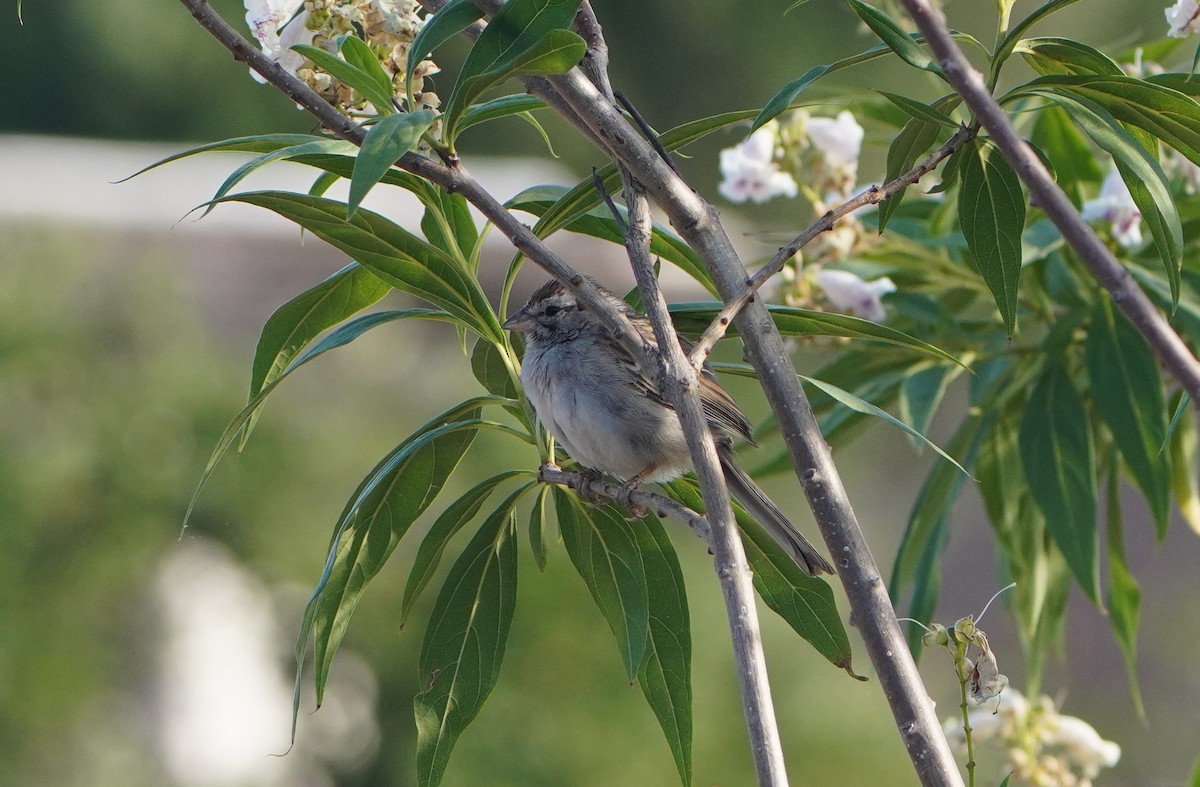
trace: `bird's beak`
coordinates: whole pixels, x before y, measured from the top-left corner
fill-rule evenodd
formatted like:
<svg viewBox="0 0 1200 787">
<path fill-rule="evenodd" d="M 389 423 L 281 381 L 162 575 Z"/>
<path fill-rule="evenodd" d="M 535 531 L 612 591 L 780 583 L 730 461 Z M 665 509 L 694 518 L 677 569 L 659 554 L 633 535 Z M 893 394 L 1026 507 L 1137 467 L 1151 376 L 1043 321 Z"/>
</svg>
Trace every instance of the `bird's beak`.
<svg viewBox="0 0 1200 787">
<path fill-rule="evenodd" d="M 502 325 L 503 329 L 516 332 L 524 332 L 533 327 L 534 322 L 525 308 L 521 308 L 510 316 Z"/>
</svg>

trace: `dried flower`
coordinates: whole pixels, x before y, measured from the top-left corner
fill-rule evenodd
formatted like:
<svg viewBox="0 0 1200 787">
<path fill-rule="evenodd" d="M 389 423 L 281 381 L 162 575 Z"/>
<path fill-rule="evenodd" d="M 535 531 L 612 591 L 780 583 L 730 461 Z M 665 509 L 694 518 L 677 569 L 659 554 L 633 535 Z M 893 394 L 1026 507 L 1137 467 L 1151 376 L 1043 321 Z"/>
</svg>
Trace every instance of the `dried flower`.
<svg viewBox="0 0 1200 787">
<path fill-rule="evenodd" d="M 721 151 L 719 164 L 722 180 L 718 188 L 719 193 L 731 202 L 742 203 L 748 200 L 761 204 L 777 196 L 795 197 L 798 193 L 798 187 L 791 174 L 782 171 L 777 160 L 779 152 L 777 124 L 771 122 L 751 134 L 744 142 Z"/>
</svg>

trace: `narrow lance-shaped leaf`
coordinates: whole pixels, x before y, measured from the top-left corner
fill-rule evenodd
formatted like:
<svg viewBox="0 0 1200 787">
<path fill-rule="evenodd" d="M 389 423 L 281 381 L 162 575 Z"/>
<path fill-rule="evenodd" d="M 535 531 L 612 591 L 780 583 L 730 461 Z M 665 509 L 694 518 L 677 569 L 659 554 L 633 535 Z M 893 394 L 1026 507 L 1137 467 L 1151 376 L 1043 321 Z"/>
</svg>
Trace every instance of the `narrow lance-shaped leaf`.
<svg viewBox="0 0 1200 787">
<path fill-rule="evenodd" d="M 830 336 L 877 341 L 902 347 L 960 366 L 965 366 L 960 360 L 940 349 L 917 339 L 901 331 L 863 319 L 837 313 L 783 306 L 773 305 L 769 307 L 773 320 L 781 334 L 789 336 Z M 709 303 L 685 303 L 671 304 L 670 311 L 673 323 L 681 333 L 697 335 L 707 328 L 720 311 L 719 306 Z M 737 335 L 736 328 L 731 325 L 727 335 Z"/>
<path fill-rule="evenodd" d="M 851 663 L 850 645 L 830 587 L 822 578 L 809 576 L 799 569 L 794 559 L 739 506 L 735 506 L 735 516 L 752 570 L 756 590 L 770 608 L 836 667 L 848 669 Z M 693 479 L 678 479 L 664 485 L 670 496 L 694 510 L 703 510 L 703 499 Z"/>
<path fill-rule="evenodd" d="M 483 10 L 472 0 L 451 0 L 433 15 L 428 17 L 410 46 L 406 68 L 407 78 L 407 92 L 411 94 L 413 89 L 413 74 L 420 62 L 433 51 L 483 16 Z"/>
<path fill-rule="evenodd" d="M 638 684 L 657 718 L 671 749 L 683 786 L 688 787 L 692 782 L 692 738 L 691 639 L 689 614 L 683 576 L 674 548 L 659 519 L 650 513 L 635 525 L 637 541 L 645 569 L 648 594 L 648 635 L 645 653 L 637 674 Z"/>
<path fill-rule="evenodd" d="M 547 564 L 546 529 L 546 501 L 552 487 L 545 485 L 540 491 L 531 509 L 529 528 L 529 541 L 534 560 L 539 570 L 544 571 Z"/>
<path fill-rule="evenodd" d="M 430 528 L 417 551 L 406 585 L 400 611 L 400 626 L 404 627 L 415 604 L 433 576 L 450 541 L 465 525 L 471 521 L 497 486 L 519 475 L 527 475 L 525 471 L 510 470 L 491 477 L 479 483 L 446 508 Z M 529 489 L 527 484 L 515 492 L 496 509 L 493 516 L 506 516 Z"/>
<path fill-rule="evenodd" d="M 648 596 L 646 575 L 633 526 L 612 506 L 585 510 L 566 491 L 556 488 L 554 492 L 556 511 L 564 545 L 569 556 L 617 638 L 621 657 L 628 677 L 633 681 L 642 662 L 648 635 Z"/>
<path fill-rule="evenodd" d="M 440 784 L 457 738 L 474 719 L 497 682 L 513 617 L 517 585 L 517 555 L 512 514 L 490 517 L 454 564 L 434 606 L 419 660 L 418 672 L 420 687 L 414 700 L 418 737 L 416 759 L 420 787 L 435 787 Z"/>
<path fill-rule="evenodd" d="M 852 9 L 872 31 L 900 57 L 914 67 L 938 74 L 942 71 L 930 55 L 894 20 L 881 10 L 861 0 L 846 0 Z"/>
<path fill-rule="evenodd" d="M 471 49 L 458 76 L 444 111 L 444 133 L 448 141 L 453 141 L 457 119 L 479 94 L 509 77 L 524 73 L 554 73 L 567 70 L 581 58 L 587 46 L 569 29 L 581 0 L 510 0 L 494 15 Z"/>
<path fill-rule="evenodd" d="M 349 500 L 336 526 L 326 566 L 306 610 L 296 647 L 299 661 L 311 634 L 314 651 L 314 676 L 318 706 L 322 703 L 330 666 L 361 596 L 418 516 L 434 501 L 484 422 L 478 420 L 479 409 L 464 413 L 464 420 L 445 424 L 405 441 L 376 465 Z"/>
<path fill-rule="evenodd" d="M 1089 101 L 1055 92 L 1046 92 L 1046 96 L 1060 105 L 1094 142 L 1111 155 L 1138 208 L 1149 227 L 1169 281 L 1173 304 L 1178 303 L 1182 252 L 1182 226 L 1166 177 L 1156 159 L 1102 107 Z"/>
<path fill-rule="evenodd" d="M 368 192 L 375 185 L 400 157 L 413 148 L 438 116 L 430 110 L 413 111 L 384 117 L 370 127 L 356 158 L 350 186 L 347 208 L 347 217 L 353 216 Z"/>
<path fill-rule="evenodd" d="M 450 256 L 380 215 L 364 209 L 347 218 L 344 204 L 336 201 L 294 193 L 269 191 L 244 193 L 228 197 L 226 201 L 244 202 L 267 208 L 298 224 L 344 252 L 392 286 L 442 307 L 479 334 L 501 338 L 503 333 L 477 281 L 459 267 Z"/>
<path fill-rule="evenodd" d="M 1145 723 L 1146 717 L 1137 670 L 1137 635 L 1139 626 L 1141 593 L 1140 588 L 1126 562 L 1116 456 L 1111 463 L 1108 485 L 1107 514 L 1108 563 L 1109 571 L 1109 591 L 1107 598 L 1110 625 L 1124 657 L 1131 693 L 1138 716 Z"/>
<path fill-rule="evenodd" d="M 378 58 L 367 43 L 353 34 L 346 34 L 339 38 L 339 49 L 348 64 L 356 68 L 367 76 L 373 84 L 372 89 L 377 91 L 377 95 L 381 98 L 385 96 L 389 99 L 383 105 L 373 104 L 380 115 L 387 115 L 396 111 L 392 101 L 393 89 L 392 78 L 384 69 Z"/>
<path fill-rule="evenodd" d="M 1197 433 L 1195 413 L 1185 392 L 1181 396 L 1180 419 L 1170 438 L 1169 446 L 1172 469 L 1172 487 L 1179 510 L 1184 520 L 1196 535 L 1200 535 L 1200 438 Z"/>
<path fill-rule="evenodd" d="M 1092 395 L 1097 410 L 1107 426 L 1126 465 L 1146 499 L 1155 520 L 1159 539 L 1165 538 L 1170 512 L 1170 470 L 1168 457 L 1159 451 L 1165 438 L 1166 418 L 1162 381 L 1153 355 L 1139 333 L 1104 298 L 1094 311 L 1085 350 Z"/>
<path fill-rule="evenodd" d="M 1030 396 L 1020 428 L 1020 456 L 1033 499 L 1044 516 L 1051 537 L 1062 553 L 1085 594 L 1100 606 L 1097 563 L 1096 492 L 1094 474 L 1094 453 L 1086 408 L 1062 361 L 1049 363 Z"/>
<path fill-rule="evenodd" d="M 290 47 L 333 76 L 344 85 L 357 91 L 377 109 L 380 114 L 391 114 L 396 111 L 392 103 L 393 96 L 390 87 L 383 87 L 373 74 L 319 47 L 300 44 Z"/>
<path fill-rule="evenodd" d="M 1017 175 L 994 146 L 975 141 L 964 149 L 958 171 L 961 182 L 958 203 L 960 225 L 976 266 L 993 295 L 1009 335 L 1015 332 L 1021 264 L 1021 237 L 1025 221 L 1025 201 Z"/>
<path fill-rule="evenodd" d="M 358 264 L 351 264 L 277 309 L 265 323 L 259 339 L 252 368 L 249 399 L 253 400 L 265 385 L 281 376 L 286 368 L 317 335 L 383 298 L 392 288 Z M 261 411 L 257 409 L 244 426 L 242 441 L 243 448 Z"/>
</svg>

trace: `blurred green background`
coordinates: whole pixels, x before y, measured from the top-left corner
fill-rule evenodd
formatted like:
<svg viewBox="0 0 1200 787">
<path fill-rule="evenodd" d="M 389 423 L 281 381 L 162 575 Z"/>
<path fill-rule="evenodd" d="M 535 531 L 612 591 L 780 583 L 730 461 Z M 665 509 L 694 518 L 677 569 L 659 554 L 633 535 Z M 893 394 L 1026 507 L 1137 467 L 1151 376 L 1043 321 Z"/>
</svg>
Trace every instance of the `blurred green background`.
<svg viewBox="0 0 1200 787">
<path fill-rule="evenodd" d="M 0 27 L 0 59 L 10 77 L 0 118 L 0 581 L 0 785 L 405 785 L 413 782 L 415 664 L 431 592 L 402 633 L 396 611 L 416 540 L 403 544 L 358 609 L 321 712 L 301 716 L 299 742 L 285 758 L 290 708 L 290 650 L 301 607 L 321 568 L 330 527 L 359 479 L 407 432 L 475 384 L 451 331 L 415 323 L 383 328 L 301 372 L 274 395 L 246 453 L 227 459 L 205 491 L 189 532 L 179 538 L 181 516 L 222 427 L 241 407 L 258 328 L 276 306 L 347 262 L 338 253 L 263 214 L 222 209 L 199 224 L 176 220 L 210 195 L 237 160 L 203 158 L 115 186 L 110 183 L 188 143 L 277 130 L 312 131 L 311 121 L 229 59 L 176 2 L 25 0 L 23 27 L 12 12 Z M 677 782 L 670 753 L 637 689 L 626 685 L 612 637 L 560 546 L 542 575 L 524 558 L 517 615 L 499 687 L 451 759 L 446 785 L 669 785 Z M 707 114 L 761 104 L 779 85 L 815 65 L 864 49 L 872 43 L 839 2 L 813 0 L 784 17 L 789 2 L 600 3 L 595 4 L 612 47 L 614 79 L 659 129 Z M 1103 784 L 1182 784 L 1200 745 L 1195 733 L 1198 539 L 1176 522 L 1165 546 L 1153 545 L 1140 500 L 1128 494 L 1132 563 L 1146 593 L 1141 665 L 1150 726 L 1134 716 L 1119 653 L 1099 612 L 1075 599 L 1062 655 L 1046 679 L 1047 689 L 1125 751 Z M 829 667 L 764 608 L 766 646 L 793 781 L 821 785 L 908 784 L 915 781 L 876 681 L 861 685 Z M 753 781 L 721 602 L 703 547 L 686 529 L 670 524 L 688 580 L 693 625 L 697 784 L 747 785 Z M 880 565 L 887 567 L 929 458 L 888 430 L 874 428 L 837 455 Z M 967 492 L 955 523 L 939 617 L 945 623 L 978 610 L 997 587 L 990 533 L 975 495 Z M 1162 34 L 1162 3 L 1081 3 L 1040 28 L 1112 49 Z M 484 157 L 538 155 L 542 144 L 524 124 L 501 122 L 466 137 L 468 167 L 538 179 L 528 166 Z M 986 625 L 1003 670 L 1020 686 L 1019 650 L 1005 610 L 995 608 Z M 595 157 L 550 120 L 562 184 L 584 177 Z M 717 150 L 736 139 L 736 132 L 696 146 L 682 163 L 697 186 L 713 194 Z M 862 70 L 832 87 L 932 88 L 889 63 Z M 921 664 L 932 694 L 948 716 L 957 690 L 944 654 L 932 652 Z M 460 491 L 512 445 L 481 438 L 447 492 Z M 992 0 L 947 3 L 952 24 L 988 39 Z M 782 204 L 746 216 L 724 205 L 731 221 L 789 230 L 797 221 Z M 777 478 L 770 488 L 811 536 L 815 531 L 795 486 Z M 304 189 L 305 179 L 280 168 L 255 183 Z M 592 267 L 614 285 L 629 280 L 610 255 Z M 887 144 L 868 135 L 863 182 Z M 494 279 L 510 253 L 498 242 L 484 264 Z M 733 386 L 748 411 L 765 412 L 751 385 Z M 454 43 L 441 61 L 450 74 L 465 48 Z M 596 247 L 563 242 L 573 258 L 597 255 Z M 239 2 L 213 3 L 233 22 L 243 14 Z M 747 236 L 751 256 L 770 248 Z M 859 646 L 856 668 L 870 672 Z"/>
</svg>

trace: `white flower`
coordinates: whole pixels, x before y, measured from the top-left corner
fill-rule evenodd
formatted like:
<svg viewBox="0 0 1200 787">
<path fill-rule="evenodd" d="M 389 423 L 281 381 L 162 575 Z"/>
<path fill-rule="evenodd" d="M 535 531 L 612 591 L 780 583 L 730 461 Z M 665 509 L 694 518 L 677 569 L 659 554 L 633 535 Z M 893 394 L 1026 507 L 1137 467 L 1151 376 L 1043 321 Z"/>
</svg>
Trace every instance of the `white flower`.
<svg viewBox="0 0 1200 787">
<path fill-rule="evenodd" d="M 1171 37 L 1184 38 L 1192 33 L 1200 32 L 1200 3 L 1196 0 L 1178 0 L 1173 6 L 1165 10 L 1165 14 L 1169 27 L 1168 35 Z"/>
<path fill-rule="evenodd" d="M 1089 778 L 1095 777 L 1101 768 L 1112 768 L 1120 761 L 1121 749 L 1119 745 L 1111 741 L 1104 740 L 1092 726 L 1080 718 L 1060 715 L 1056 719 L 1057 742 L 1062 745 Z"/>
<path fill-rule="evenodd" d="M 1142 245 L 1141 222 L 1141 214 L 1118 171 L 1114 169 L 1106 177 L 1102 185 L 1099 197 L 1085 202 L 1082 208 L 1081 215 L 1085 221 L 1107 221 L 1111 223 L 1113 236 L 1122 247 L 1131 248 Z"/>
<path fill-rule="evenodd" d="M 806 131 L 811 144 L 823 154 L 828 164 L 832 167 L 842 166 L 856 169 L 864 136 L 864 130 L 857 122 L 851 112 L 843 110 L 835 119 L 818 117 L 808 118 L 806 125 Z"/>
<path fill-rule="evenodd" d="M 769 123 L 752 134 L 741 144 L 722 150 L 720 154 L 720 171 L 723 179 L 718 188 L 719 193 L 731 202 L 742 203 L 748 199 L 760 204 L 778 196 L 795 197 L 798 193 L 798 186 L 790 174 L 782 171 L 775 160 L 777 149 L 777 130 L 774 123 Z"/>
<path fill-rule="evenodd" d="M 822 290 L 832 306 L 839 311 L 879 323 L 886 318 L 886 312 L 881 300 L 882 296 L 895 291 L 896 287 L 890 278 L 885 277 L 868 282 L 848 271 L 827 269 L 822 269 L 815 274 L 815 283 Z"/>
<path fill-rule="evenodd" d="M 260 44 L 263 53 L 280 64 L 284 69 L 294 75 L 307 59 L 290 49 L 295 44 L 311 44 L 315 32 L 307 29 L 308 11 L 301 11 L 304 0 L 245 0 L 247 24 Z M 261 76 L 252 71 L 252 75 L 258 82 L 266 82 Z M 281 34 L 279 29 L 285 25 Z"/>
</svg>

